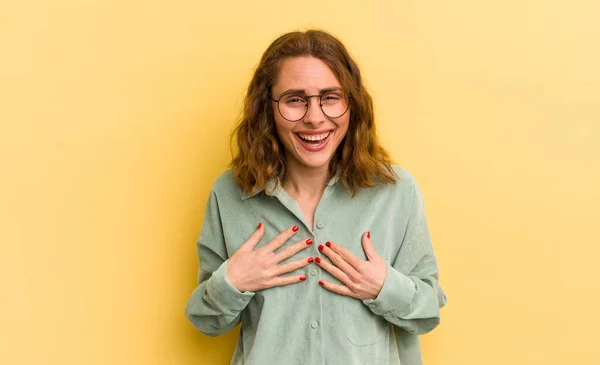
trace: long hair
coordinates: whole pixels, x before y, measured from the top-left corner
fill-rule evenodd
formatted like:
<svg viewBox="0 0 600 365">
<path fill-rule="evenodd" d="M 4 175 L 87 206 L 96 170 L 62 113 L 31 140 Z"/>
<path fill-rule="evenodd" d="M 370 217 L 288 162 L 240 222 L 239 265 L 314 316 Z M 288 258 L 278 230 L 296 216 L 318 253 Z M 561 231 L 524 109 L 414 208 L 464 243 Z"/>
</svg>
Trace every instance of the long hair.
<svg viewBox="0 0 600 365">
<path fill-rule="evenodd" d="M 350 93 L 350 119 L 347 133 L 334 154 L 328 167 L 330 178 L 339 170 L 339 180 L 347 190 L 355 194 L 358 188 L 372 187 L 379 183 L 395 183 L 397 176 L 392 168 L 392 162 L 387 152 L 382 148 L 377 139 L 372 99 L 363 84 L 359 68 L 342 43 L 329 33 L 318 30 L 311 30 L 304 32 L 292 32 L 284 34 L 271 43 L 262 56 L 249 85 L 245 99 L 242 118 L 231 136 L 232 146 L 237 145 L 232 152 L 233 158 L 230 165 L 234 170 L 236 182 L 248 193 L 265 188 L 268 181 L 272 178 L 283 178 L 286 168 L 284 147 L 277 135 L 272 105 L 269 94 L 275 82 L 282 63 L 286 58 L 305 56 L 311 56 L 321 60 L 332 70 L 344 90 Z"/>
</svg>

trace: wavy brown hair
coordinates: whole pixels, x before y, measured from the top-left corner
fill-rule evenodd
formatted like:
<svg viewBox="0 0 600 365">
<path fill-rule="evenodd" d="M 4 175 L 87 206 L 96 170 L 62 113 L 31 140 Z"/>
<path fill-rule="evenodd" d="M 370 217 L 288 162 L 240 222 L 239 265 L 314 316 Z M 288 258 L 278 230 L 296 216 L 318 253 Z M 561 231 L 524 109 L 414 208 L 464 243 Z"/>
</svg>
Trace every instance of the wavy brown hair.
<svg viewBox="0 0 600 365">
<path fill-rule="evenodd" d="M 283 60 L 292 57 L 311 56 L 322 60 L 334 73 L 341 85 L 350 95 L 350 119 L 347 133 L 337 149 L 329 164 L 330 178 L 339 169 L 340 173 L 339 180 L 345 188 L 354 194 L 358 188 L 374 187 L 378 182 L 394 183 L 397 178 L 388 153 L 382 148 L 377 139 L 372 99 L 363 84 L 359 68 L 342 43 L 329 33 L 318 30 L 311 30 L 304 32 L 292 32 L 284 34 L 271 43 L 262 56 L 250 83 L 245 98 L 243 114 L 231 137 L 234 156 L 231 163 L 236 181 L 246 193 L 265 188 L 267 181 L 273 177 L 283 178 L 286 168 L 284 147 L 277 135 L 272 105 L 269 94 L 275 82 Z"/>
</svg>

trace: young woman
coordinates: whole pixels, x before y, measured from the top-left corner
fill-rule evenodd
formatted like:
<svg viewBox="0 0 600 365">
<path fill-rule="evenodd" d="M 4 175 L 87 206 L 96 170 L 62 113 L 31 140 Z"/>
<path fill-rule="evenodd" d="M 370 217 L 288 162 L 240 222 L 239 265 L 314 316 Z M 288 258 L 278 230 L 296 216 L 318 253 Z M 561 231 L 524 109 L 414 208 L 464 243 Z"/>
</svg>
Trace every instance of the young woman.
<svg viewBox="0 0 600 365">
<path fill-rule="evenodd" d="M 285 34 L 274 41 L 263 55 L 249 86 L 242 119 L 234 134 L 238 148 L 230 169 L 219 176 L 212 189 L 197 245 L 200 259 L 199 282 L 186 307 L 186 317 L 203 333 L 214 336 L 229 331 L 241 322 L 241 332 L 231 364 L 259 365 L 284 364 L 369 365 L 373 364 L 416 365 L 422 363 L 418 335 L 431 331 L 439 324 L 441 307 L 446 303 L 446 297 L 438 282 L 438 269 L 424 213 L 422 195 L 413 177 L 405 170 L 394 165 L 377 140 L 372 101 L 362 82 L 360 71 L 342 43 L 327 32 L 313 30 Z"/>
</svg>

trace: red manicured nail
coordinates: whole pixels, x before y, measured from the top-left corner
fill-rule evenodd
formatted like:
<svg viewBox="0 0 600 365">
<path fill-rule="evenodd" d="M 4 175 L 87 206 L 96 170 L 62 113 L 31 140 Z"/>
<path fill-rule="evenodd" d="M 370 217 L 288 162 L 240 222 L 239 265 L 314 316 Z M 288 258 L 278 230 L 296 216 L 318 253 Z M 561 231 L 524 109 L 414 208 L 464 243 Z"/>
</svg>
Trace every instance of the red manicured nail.
<svg viewBox="0 0 600 365">
<path fill-rule="evenodd" d="M 321 262 L 321 258 L 320 257 L 316 257 L 315 260 L 318 264 L 319 263 Z"/>
<path fill-rule="evenodd" d="M 259 223 L 257 227 L 257 230 L 261 228 L 262 227 L 262 223 Z"/>
<path fill-rule="evenodd" d="M 311 263 L 315 260 L 311 257 L 308 258 L 308 263 Z"/>
<path fill-rule="evenodd" d="M 324 286 L 324 281 L 320 280 L 319 283 L 321 286 Z"/>
<path fill-rule="evenodd" d="M 298 226 L 293 226 L 292 230 L 294 231 L 292 232 L 297 232 L 299 230 Z"/>
<path fill-rule="evenodd" d="M 370 238 L 370 232 L 371 231 L 367 232 L 367 237 Z"/>
<path fill-rule="evenodd" d="M 305 281 L 306 279 L 305 275 L 304 277 L 303 275 L 301 278 L 300 276 L 300 281 Z"/>
<path fill-rule="evenodd" d="M 319 245 L 318 248 L 319 251 L 321 251 L 325 248 L 324 247 L 323 245 Z"/>
<path fill-rule="evenodd" d="M 328 241 L 327 243 L 326 241 L 326 246 L 329 247 L 331 247 L 331 243 Z"/>
<path fill-rule="evenodd" d="M 306 244 L 309 245 L 313 244 L 313 240 L 309 238 L 309 239 L 306 240 Z"/>
</svg>

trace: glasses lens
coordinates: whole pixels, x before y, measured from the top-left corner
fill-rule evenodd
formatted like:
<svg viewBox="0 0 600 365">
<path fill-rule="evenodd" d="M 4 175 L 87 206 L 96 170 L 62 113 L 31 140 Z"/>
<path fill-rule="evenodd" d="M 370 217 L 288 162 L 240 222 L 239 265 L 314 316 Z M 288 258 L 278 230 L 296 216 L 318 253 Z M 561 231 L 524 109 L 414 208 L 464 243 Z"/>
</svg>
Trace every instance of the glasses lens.
<svg viewBox="0 0 600 365">
<path fill-rule="evenodd" d="M 295 121 L 303 118 L 306 112 L 307 108 L 307 101 L 304 97 L 300 95 L 289 94 L 281 97 L 278 103 L 279 110 L 283 118 L 291 121 Z"/>
<path fill-rule="evenodd" d="M 348 109 L 349 104 L 348 99 L 344 92 L 340 90 L 335 90 L 326 93 L 321 96 L 321 107 L 324 114 L 328 117 L 333 118 L 337 118 L 343 115 Z"/>
</svg>

